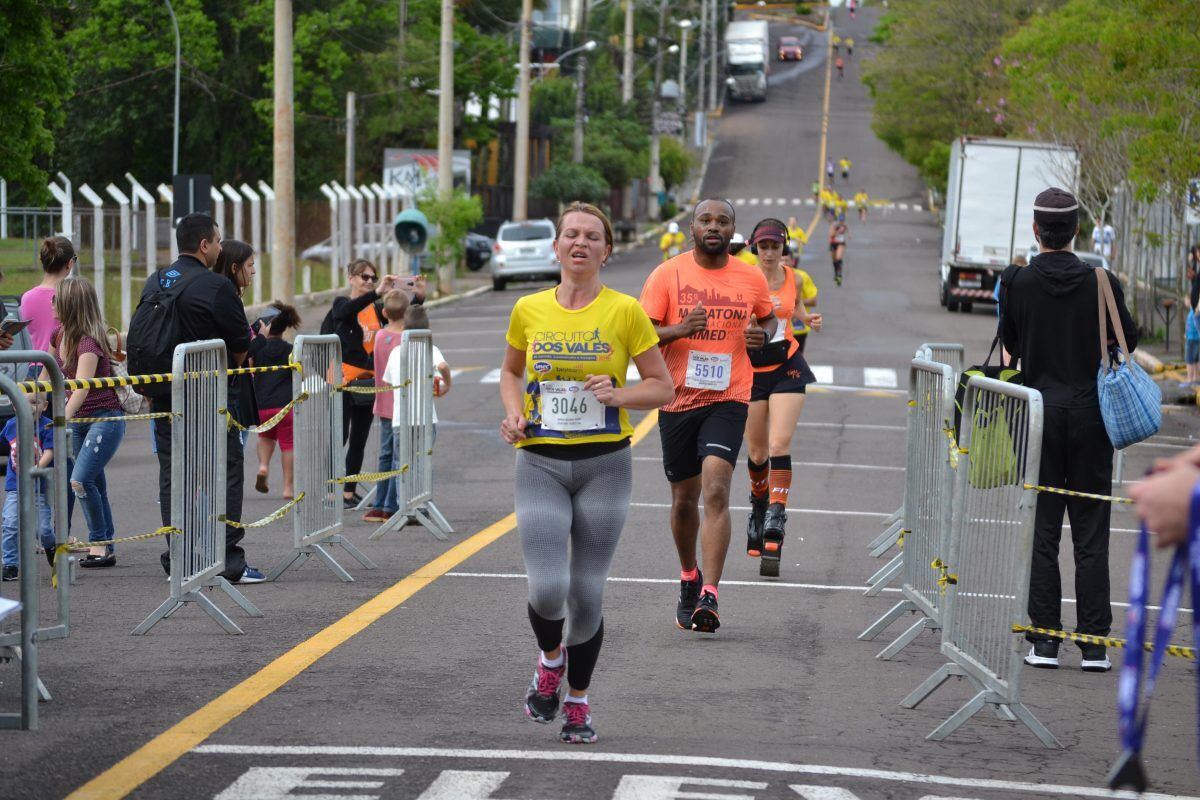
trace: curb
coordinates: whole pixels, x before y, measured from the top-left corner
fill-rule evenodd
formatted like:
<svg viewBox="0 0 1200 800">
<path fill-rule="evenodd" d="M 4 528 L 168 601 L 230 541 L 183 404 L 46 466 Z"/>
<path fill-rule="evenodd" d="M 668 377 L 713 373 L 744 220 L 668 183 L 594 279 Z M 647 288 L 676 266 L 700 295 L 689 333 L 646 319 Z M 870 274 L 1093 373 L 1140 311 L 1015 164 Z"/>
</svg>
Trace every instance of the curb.
<svg viewBox="0 0 1200 800">
<path fill-rule="evenodd" d="M 1135 362 L 1147 372 L 1151 374 L 1158 374 L 1164 372 L 1164 366 L 1163 362 L 1151 354 L 1140 349 L 1133 351 L 1132 355 Z"/>
</svg>

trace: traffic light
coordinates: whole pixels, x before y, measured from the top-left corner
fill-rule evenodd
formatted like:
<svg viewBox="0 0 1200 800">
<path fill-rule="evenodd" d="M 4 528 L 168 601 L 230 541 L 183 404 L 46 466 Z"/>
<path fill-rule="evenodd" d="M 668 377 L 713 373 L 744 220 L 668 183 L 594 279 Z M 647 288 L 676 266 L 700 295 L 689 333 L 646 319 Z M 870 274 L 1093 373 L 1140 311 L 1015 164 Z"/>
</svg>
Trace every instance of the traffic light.
<svg viewBox="0 0 1200 800">
<path fill-rule="evenodd" d="M 394 225 L 396 239 L 403 250 L 410 254 L 415 254 L 424 250 L 427 241 L 429 224 L 426 215 L 414 207 L 403 211 L 396 217 Z"/>
</svg>

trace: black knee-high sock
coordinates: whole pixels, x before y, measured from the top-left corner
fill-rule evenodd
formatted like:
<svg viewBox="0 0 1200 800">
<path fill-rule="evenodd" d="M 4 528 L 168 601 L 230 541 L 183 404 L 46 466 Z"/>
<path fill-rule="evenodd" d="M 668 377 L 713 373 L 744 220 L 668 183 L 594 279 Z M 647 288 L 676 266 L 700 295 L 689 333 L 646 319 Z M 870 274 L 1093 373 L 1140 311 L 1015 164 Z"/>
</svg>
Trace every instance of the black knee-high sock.
<svg viewBox="0 0 1200 800">
<path fill-rule="evenodd" d="M 580 644 L 567 646 L 567 674 L 568 686 L 577 691 L 586 691 L 590 684 L 593 671 L 597 662 L 603 639 L 604 627 L 602 618 L 597 631 L 589 640 Z"/>
<path fill-rule="evenodd" d="M 529 619 L 540 649 L 544 652 L 552 651 L 561 645 L 564 619 L 552 620 L 541 617 L 529 604 L 528 609 Z"/>
</svg>

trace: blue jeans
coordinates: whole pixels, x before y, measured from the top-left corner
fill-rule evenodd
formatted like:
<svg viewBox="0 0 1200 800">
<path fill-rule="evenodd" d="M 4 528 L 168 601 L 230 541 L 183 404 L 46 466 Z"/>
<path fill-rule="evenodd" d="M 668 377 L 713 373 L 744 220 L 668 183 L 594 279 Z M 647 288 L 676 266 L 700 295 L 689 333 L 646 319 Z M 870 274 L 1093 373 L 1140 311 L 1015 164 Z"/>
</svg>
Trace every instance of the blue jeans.
<svg viewBox="0 0 1200 800">
<path fill-rule="evenodd" d="M 69 519 L 76 499 L 80 502 L 88 529 L 89 541 L 105 541 L 116 537 L 104 470 L 121 443 L 125 429 L 124 420 L 104 420 L 88 423 L 70 422 L 73 456 L 73 462 L 70 466 Z M 104 409 L 88 415 L 92 417 L 118 417 L 123 415 L 122 410 Z"/>
<path fill-rule="evenodd" d="M 0 534 L 0 544 L 4 566 L 15 566 L 19 565 L 18 534 L 19 529 L 18 508 L 18 492 L 14 490 L 6 493 L 3 509 L 2 536 Z M 49 499 L 42 487 L 36 486 L 35 491 L 38 513 L 38 527 L 43 548 L 53 551 L 56 542 Z"/>
<path fill-rule="evenodd" d="M 385 472 L 394 470 L 398 468 L 397 457 L 397 450 L 393 433 L 392 420 L 387 418 L 379 418 L 380 436 L 380 454 L 378 468 L 378 472 Z M 377 482 L 374 508 L 389 513 L 396 513 L 398 509 L 398 480 L 394 477 Z"/>
</svg>

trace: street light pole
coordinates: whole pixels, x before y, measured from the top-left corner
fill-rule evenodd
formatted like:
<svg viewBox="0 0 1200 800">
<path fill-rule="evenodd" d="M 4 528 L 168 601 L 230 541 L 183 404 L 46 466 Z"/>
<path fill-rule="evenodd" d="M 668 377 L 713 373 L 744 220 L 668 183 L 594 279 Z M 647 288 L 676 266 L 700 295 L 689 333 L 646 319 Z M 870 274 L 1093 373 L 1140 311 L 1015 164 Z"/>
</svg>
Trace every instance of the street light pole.
<svg viewBox="0 0 1200 800">
<path fill-rule="evenodd" d="M 657 219 L 662 207 L 658 202 L 658 196 L 661 191 L 660 162 L 660 136 L 659 132 L 661 105 L 661 89 L 663 64 L 661 50 L 656 56 L 651 117 L 652 129 L 649 158 L 649 189 L 654 198 L 654 212 L 650 217 Z M 665 34 L 668 0 L 660 0 L 658 32 L 657 41 L 660 47 Z"/>
<path fill-rule="evenodd" d="M 356 93 L 351 91 L 346 94 L 346 140 L 344 185 L 348 186 L 355 185 L 355 146 L 356 124 Z"/>
<path fill-rule="evenodd" d="M 710 43 L 711 59 L 709 81 L 708 109 L 715 112 L 717 105 L 719 69 L 720 58 L 717 46 L 719 25 L 718 14 L 718 0 L 710 0 Z"/>
<path fill-rule="evenodd" d="M 623 84 L 622 97 L 623 103 L 628 103 L 632 101 L 634 94 L 634 77 L 633 73 L 634 57 L 633 45 L 634 41 L 634 0 L 624 0 L 625 5 L 624 34 Z"/>
<path fill-rule="evenodd" d="M 451 199 L 453 188 L 453 125 L 454 95 L 453 50 L 454 0 L 441 0 L 440 61 L 438 139 L 438 187 L 439 197 L 443 202 Z M 439 291 L 446 295 L 452 293 L 456 263 L 443 264 L 438 265 L 438 277 Z"/>
<path fill-rule="evenodd" d="M 696 99 L 697 113 L 702 114 L 705 109 L 706 98 L 705 87 L 705 74 L 708 38 L 707 34 L 708 28 L 708 5 L 705 0 L 701 0 L 700 6 L 701 16 L 697 39 L 698 48 L 697 75 L 698 73 Z"/>
<path fill-rule="evenodd" d="M 519 61 L 519 78 L 514 163 L 514 191 L 512 217 L 513 221 L 524 221 L 527 217 L 527 201 L 529 172 L 530 102 L 530 70 L 532 23 L 532 0 L 523 0 L 520 28 Z"/>
<path fill-rule="evenodd" d="M 573 138 L 573 162 L 582 165 L 584 156 L 584 141 L 585 87 L 587 63 L 586 50 L 576 60 L 576 87 L 575 110 Z M 581 0 L 581 12 L 578 24 L 578 30 L 585 38 L 588 33 L 589 0 Z"/>
<path fill-rule="evenodd" d="M 180 97 L 181 49 L 181 38 L 178 23 L 170 0 L 164 0 L 169 12 L 174 29 L 175 39 L 175 74 L 173 142 L 172 175 L 177 175 L 179 171 L 179 131 Z"/>
<path fill-rule="evenodd" d="M 678 23 L 682 33 L 679 67 L 679 81 L 678 110 L 681 120 L 685 118 L 686 112 L 687 63 L 688 41 L 688 34 L 692 24 L 691 20 L 685 19 Z"/>
<path fill-rule="evenodd" d="M 272 207 L 271 291 L 274 298 L 290 304 L 294 301 L 295 211 L 294 138 L 293 31 L 292 0 L 275 0 L 274 61 L 274 99 L 273 166 L 274 201 Z"/>
</svg>

